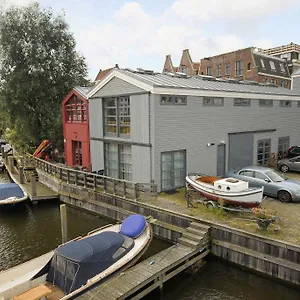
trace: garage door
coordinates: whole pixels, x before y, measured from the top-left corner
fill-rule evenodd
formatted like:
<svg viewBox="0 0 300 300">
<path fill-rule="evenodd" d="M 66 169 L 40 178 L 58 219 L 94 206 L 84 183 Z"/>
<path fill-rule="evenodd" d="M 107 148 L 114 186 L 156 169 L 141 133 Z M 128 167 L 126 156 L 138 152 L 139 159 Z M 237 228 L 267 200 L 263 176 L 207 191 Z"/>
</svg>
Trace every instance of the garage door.
<svg viewBox="0 0 300 300">
<path fill-rule="evenodd" d="M 238 134 L 229 134 L 229 154 L 228 165 L 229 163 L 228 169 L 230 170 L 235 169 L 239 169 L 246 166 L 254 164 L 253 163 L 253 154 L 254 134 L 252 133 L 240 133 Z"/>
</svg>

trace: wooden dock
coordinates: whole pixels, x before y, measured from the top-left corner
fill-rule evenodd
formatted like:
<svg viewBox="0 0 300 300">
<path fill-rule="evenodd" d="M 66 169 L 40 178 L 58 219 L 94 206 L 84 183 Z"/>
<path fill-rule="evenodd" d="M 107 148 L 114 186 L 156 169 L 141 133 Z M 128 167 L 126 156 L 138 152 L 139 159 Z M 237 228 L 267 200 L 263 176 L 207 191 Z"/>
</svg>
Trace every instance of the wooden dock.
<svg viewBox="0 0 300 300">
<path fill-rule="evenodd" d="M 145 260 L 99 285 L 78 297 L 76 299 L 85 300 L 97 300 L 134 299 L 140 299 L 158 287 L 162 293 L 163 287 L 163 283 L 188 268 L 199 264 L 204 257 L 209 254 L 208 227 L 205 228 L 195 222 L 180 241 L 179 239 L 179 243 L 168 248 Z"/>
<path fill-rule="evenodd" d="M 36 178 L 32 178 L 29 182 L 23 178 L 23 180 L 19 180 L 21 179 L 19 171 L 10 160 L 14 159 L 13 158 L 12 156 L 8 156 L 4 161 L 5 167 L 10 176 L 12 180 L 24 189 L 28 195 L 28 198 L 32 201 L 38 201 L 45 200 L 58 199 L 59 197 L 58 193 L 55 192 L 51 189 L 45 185 L 39 182 Z M 23 181 L 22 183 L 20 182 Z"/>
</svg>

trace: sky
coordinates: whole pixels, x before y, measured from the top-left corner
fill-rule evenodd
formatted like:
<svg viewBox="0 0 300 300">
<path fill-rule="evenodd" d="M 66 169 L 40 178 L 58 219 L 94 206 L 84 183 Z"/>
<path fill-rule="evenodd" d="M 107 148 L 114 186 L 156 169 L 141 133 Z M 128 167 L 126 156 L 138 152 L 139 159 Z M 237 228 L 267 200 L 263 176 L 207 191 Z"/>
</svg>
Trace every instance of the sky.
<svg viewBox="0 0 300 300">
<path fill-rule="evenodd" d="M 77 44 L 76 48 L 86 59 L 90 79 L 94 80 L 99 70 L 113 67 L 116 63 L 122 68 L 139 68 L 150 69 L 158 72 L 162 71 L 166 55 L 170 53 L 174 66 L 179 65 L 182 49 L 189 49 L 193 61 L 197 62 L 202 58 L 252 46 L 260 48 L 266 48 L 288 44 L 292 42 L 300 44 L 300 25 L 298 13 L 300 9 L 300 0 L 178 0 L 142 0 L 138 1 L 122 0 L 38 0 L 42 7 L 51 8 L 55 14 L 64 13 L 66 21 L 69 25 L 69 29 L 74 35 Z M 21 6 L 30 4 L 31 0 L 8 0 L 8 3 Z"/>
</svg>

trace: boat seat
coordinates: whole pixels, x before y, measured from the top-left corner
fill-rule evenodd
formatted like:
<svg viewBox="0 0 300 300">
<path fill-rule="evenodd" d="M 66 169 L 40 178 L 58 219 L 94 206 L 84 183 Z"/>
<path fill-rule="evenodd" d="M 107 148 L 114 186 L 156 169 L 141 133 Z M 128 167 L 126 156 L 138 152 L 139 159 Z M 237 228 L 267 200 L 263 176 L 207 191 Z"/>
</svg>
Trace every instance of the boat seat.
<svg viewBox="0 0 300 300">
<path fill-rule="evenodd" d="M 19 295 L 14 297 L 13 300 L 39 300 L 41 299 L 50 293 L 51 293 L 51 289 L 50 289 L 46 286 L 43 284 L 40 285 L 25 292 Z"/>
<path fill-rule="evenodd" d="M 220 178 L 212 176 L 203 176 L 205 177 L 201 177 L 197 179 L 197 181 L 204 182 L 204 183 L 213 184 L 214 182 L 215 181 L 220 179 Z"/>
</svg>

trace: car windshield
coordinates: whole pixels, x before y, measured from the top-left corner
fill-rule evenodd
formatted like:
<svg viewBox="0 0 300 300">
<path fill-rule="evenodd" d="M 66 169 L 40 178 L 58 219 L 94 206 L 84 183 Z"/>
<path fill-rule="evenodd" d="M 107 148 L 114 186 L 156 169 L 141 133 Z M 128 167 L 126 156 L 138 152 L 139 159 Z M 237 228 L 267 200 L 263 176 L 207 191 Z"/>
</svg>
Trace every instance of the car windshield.
<svg viewBox="0 0 300 300">
<path fill-rule="evenodd" d="M 274 171 L 268 171 L 270 172 L 266 172 L 266 175 L 274 182 L 280 182 L 285 180 L 287 178 L 285 178 L 276 172 Z"/>
</svg>

